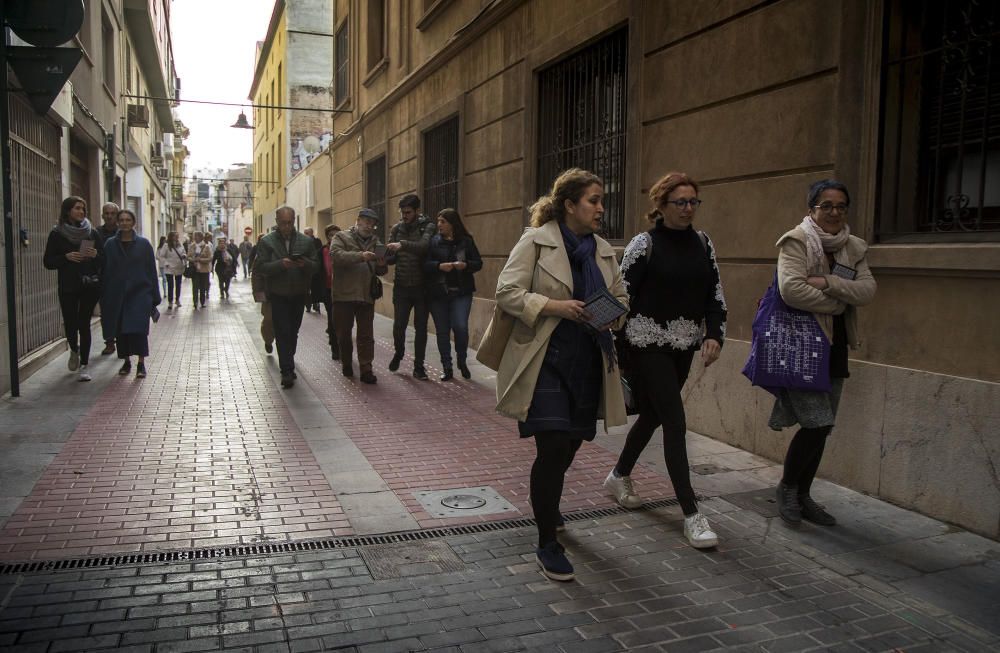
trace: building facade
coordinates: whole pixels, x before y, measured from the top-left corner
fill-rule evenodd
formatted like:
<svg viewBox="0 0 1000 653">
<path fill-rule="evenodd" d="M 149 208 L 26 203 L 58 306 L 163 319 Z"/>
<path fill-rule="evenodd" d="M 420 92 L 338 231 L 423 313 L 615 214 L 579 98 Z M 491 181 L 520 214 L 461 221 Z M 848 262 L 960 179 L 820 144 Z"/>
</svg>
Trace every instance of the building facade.
<svg viewBox="0 0 1000 653">
<path fill-rule="evenodd" d="M 48 232 L 57 221 L 62 198 L 76 194 L 87 201 L 90 218 L 100 225 L 100 207 L 107 201 L 132 208 L 140 218 L 139 228 L 145 236 L 155 239 L 166 225 L 168 214 L 164 171 L 157 173 L 154 156 L 164 160 L 163 137 L 174 130 L 169 102 L 134 110 L 131 106 L 149 103 L 128 98 L 133 93 L 173 97 L 176 80 L 170 44 L 168 0 L 84 0 L 84 17 L 79 33 L 62 47 L 77 47 L 83 56 L 46 115 L 36 115 L 20 91 L 8 93 L 11 118 L 12 176 L 11 185 L 14 197 L 14 225 L 20 246 L 15 249 L 15 283 L 18 362 L 26 374 L 34 368 L 34 361 L 62 340 L 63 331 L 57 296 L 56 275 L 43 269 L 42 259 Z M 5 303 L 0 309 L 3 366 L 7 370 L 8 319 Z M 0 375 L 0 391 L 9 390 L 9 375 Z M 10 88 L 19 89 L 16 78 L 10 74 Z M 12 45 L 28 45 L 12 34 Z"/>
<path fill-rule="evenodd" d="M 257 172 L 254 186 L 256 231 L 260 232 L 273 223 L 275 209 L 287 202 L 288 184 L 312 161 L 320 157 L 332 140 L 332 118 L 328 111 L 334 99 L 329 83 L 332 77 L 332 6 L 329 0 L 276 0 L 265 39 L 259 43 L 254 77 L 249 95 L 254 104 L 254 165 Z M 296 111 L 272 107 L 295 106 Z"/>
<path fill-rule="evenodd" d="M 683 169 L 703 185 L 697 226 L 709 232 L 717 247 L 729 308 L 728 340 L 720 362 L 707 370 L 696 367 L 685 391 L 691 428 L 771 458 L 781 457 L 789 437 L 766 428 L 771 397 L 742 378 L 756 305 L 774 274 L 777 238 L 802 220 L 809 183 L 828 176 L 842 179 L 852 191 L 851 229 L 871 244 L 869 258 L 880 287 L 874 304 L 860 310 L 865 343 L 853 357 L 841 417 L 820 474 L 849 486 L 993 537 L 1000 536 L 1000 345 L 992 325 L 999 317 L 1000 263 L 1000 152 L 1000 112 L 990 105 L 1000 88 L 994 34 L 983 36 L 973 27 L 997 20 L 995 3 L 885 0 L 737 0 L 717 4 L 676 0 L 612 1 L 336 0 L 332 19 L 334 62 L 332 108 L 350 110 L 333 118 L 334 141 L 287 188 L 295 209 L 349 226 L 362 205 L 376 209 L 391 226 L 399 197 L 420 194 L 429 216 L 448 206 L 458 208 L 484 256 L 471 323 L 474 342 L 490 319 L 497 275 L 528 221 L 528 208 L 560 170 L 574 165 L 593 169 L 605 179 L 607 237 L 620 248 L 644 228 L 648 188 L 667 171 Z M 391 302 L 381 300 L 378 310 L 391 315 Z"/>
</svg>

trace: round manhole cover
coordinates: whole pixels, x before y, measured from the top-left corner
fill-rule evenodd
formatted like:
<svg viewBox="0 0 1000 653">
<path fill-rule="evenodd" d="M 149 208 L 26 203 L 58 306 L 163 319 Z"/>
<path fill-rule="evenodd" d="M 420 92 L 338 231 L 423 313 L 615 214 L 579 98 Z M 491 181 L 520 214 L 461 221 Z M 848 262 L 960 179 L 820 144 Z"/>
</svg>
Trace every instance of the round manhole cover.
<svg viewBox="0 0 1000 653">
<path fill-rule="evenodd" d="M 474 509 L 483 507 L 488 502 L 480 496 L 465 494 L 457 494 L 455 495 L 450 495 L 441 500 L 441 504 L 446 507 L 454 509 Z"/>
</svg>

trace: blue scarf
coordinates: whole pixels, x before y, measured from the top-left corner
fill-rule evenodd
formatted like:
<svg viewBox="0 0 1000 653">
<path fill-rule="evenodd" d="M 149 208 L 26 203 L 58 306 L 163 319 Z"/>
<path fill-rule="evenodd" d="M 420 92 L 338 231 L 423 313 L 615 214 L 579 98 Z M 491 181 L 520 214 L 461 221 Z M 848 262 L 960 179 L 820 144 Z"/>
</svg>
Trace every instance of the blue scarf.
<svg viewBox="0 0 1000 653">
<path fill-rule="evenodd" d="M 596 250 L 596 239 L 592 233 L 581 237 L 573 233 L 564 223 L 559 223 L 560 229 L 567 252 L 573 277 L 573 299 L 584 301 L 599 291 L 606 288 L 603 276 L 595 258 Z M 598 344 L 606 359 L 609 373 L 617 365 L 613 338 L 609 330 L 599 332 L 587 326 L 588 331 Z"/>
</svg>

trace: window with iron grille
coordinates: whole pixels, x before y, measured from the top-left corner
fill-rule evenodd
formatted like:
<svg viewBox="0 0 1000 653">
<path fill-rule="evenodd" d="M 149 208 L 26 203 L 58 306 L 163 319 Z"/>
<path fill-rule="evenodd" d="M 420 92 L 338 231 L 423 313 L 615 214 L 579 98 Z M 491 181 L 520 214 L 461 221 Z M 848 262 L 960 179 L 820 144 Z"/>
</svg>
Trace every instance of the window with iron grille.
<svg viewBox="0 0 1000 653">
<path fill-rule="evenodd" d="M 459 121 L 457 115 L 424 133 L 423 165 L 423 213 L 433 218 L 444 208 L 452 208 L 459 210 L 458 202 L 459 168 Z"/>
<path fill-rule="evenodd" d="M 539 77 L 537 193 L 541 195 L 548 193 L 554 180 L 562 170 L 574 167 L 590 170 L 600 176 L 604 183 L 604 236 L 613 239 L 623 239 L 625 235 L 626 96 L 627 86 L 627 29 L 620 29 L 580 52 L 540 72 Z"/>
<path fill-rule="evenodd" d="M 336 58 L 335 85 L 335 101 L 338 106 L 347 100 L 348 96 L 349 56 L 348 27 L 348 21 L 346 19 L 337 31 L 335 36 Z"/>
<path fill-rule="evenodd" d="M 1000 47 L 1000 3 L 977 0 L 891 0 L 886 7 L 883 112 L 878 234 L 881 240 L 939 241 L 992 240 L 1000 239 Z"/>
<path fill-rule="evenodd" d="M 386 196 L 387 192 L 386 173 L 386 157 L 383 155 L 366 163 L 365 168 L 365 206 L 375 211 L 378 216 L 378 225 L 376 231 L 381 241 L 385 243 L 386 231 Z"/>
</svg>

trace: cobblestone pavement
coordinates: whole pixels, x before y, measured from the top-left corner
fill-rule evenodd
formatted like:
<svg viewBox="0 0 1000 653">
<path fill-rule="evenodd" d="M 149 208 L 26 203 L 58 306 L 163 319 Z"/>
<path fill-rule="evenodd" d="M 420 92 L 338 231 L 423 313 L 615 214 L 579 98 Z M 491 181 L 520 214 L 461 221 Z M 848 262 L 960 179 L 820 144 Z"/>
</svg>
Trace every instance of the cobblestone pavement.
<svg viewBox="0 0 1000 653">
<path fill-rule="evenodd" d="M 573 583 L 554 583 L 541 576 L 533 560 L 534 529 L 511 519 L 531 515 L 524 496 L 532 443 L 519 441 L 511 423 L 493 416 L 488 376 L 474 367 L 479 382 L 422 382 L 383 370 L 389 354 L 389 321 L 377 320 L 376 387 L 344 380 L 325 347 L 325 316 L 305 315 L 297 386 L 279 391 L 275 359 L 262 353 L 256 312 L 237 283 L 233 303 L 193 315 L 187 307 L 155 327 L 149 379 L 117 378 L 115 361 L 97 361 L 93 384 L 68 383 L 64 356 L 24 384 L 24 398 L 0 403 L 0 442 L 8 460 L 0 461 L 0 513 L 3 560 L 35 560 L 35 567 L 0 566 L 0 651 L 82 651 L 112 649 L 142 651 L 567 651 L 990 651 L 1000 649 L 1000 544 L 819 480 L 816 493 L 841 520 L 837 528 L 788 528 L 746 499 L 775 480 L 775 464 L 690 433 L 697 489 L 712 497 L 701 504 L 722 539 L 716 550 L 696 551 L 683 540 L 680 511 L 669 507 L 627 513 L 611 509 L 599 486 L 621 443 L 620 430 L 585 447 L 569 478 L 564 541 L 578 574 Z M 472 519 L 435 519 L 414 499 L 414 491 L 474 486 L 494 487 L 516 510 Z M 106 552 L 178 550 L 164 562 L 137 563 L 125 557 L 97 567 L 55 569 L 43 562 Z M 656 445 L 645 455 L 639 486 L 647 498 L 670 496 Z M 185 560 L 187 550 L 235 543 L 274 544 L 279 553 L 248 556 L 225 550 L 214 560 Z M 65 396 L 66 414 L 51 414 L 50 388 Z M 300 544 L 310 538 L 328 538 L 320 551 Z M 378 535 L 408 530 L 406 538 Z"/>
</svg>

